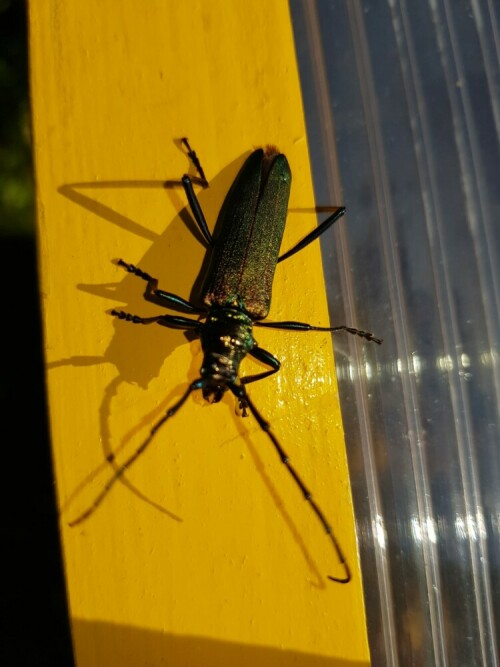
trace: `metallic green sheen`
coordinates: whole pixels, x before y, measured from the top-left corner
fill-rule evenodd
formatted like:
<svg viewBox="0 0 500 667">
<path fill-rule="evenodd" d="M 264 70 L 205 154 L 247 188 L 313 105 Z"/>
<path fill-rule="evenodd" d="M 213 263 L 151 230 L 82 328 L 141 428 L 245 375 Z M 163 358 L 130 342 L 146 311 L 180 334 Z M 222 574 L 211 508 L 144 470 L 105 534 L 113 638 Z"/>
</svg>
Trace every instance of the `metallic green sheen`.
<svg viewBox="0 0 500 667">
<path fill-rule="evenodd" d="M 214 233 L 214 246 L 203 290 L 203 301 L 208 306 L 235 307 L 242 308 L 254 320 L 264 319 L 268 314 L 271 301 L 272 285 L 285 225 L 291 185 L 291 171 L 285 155 L 279 153 L 273 148 L 255 150 L 246 160 L 227 195 L 219 214 Z"/>
</svg>

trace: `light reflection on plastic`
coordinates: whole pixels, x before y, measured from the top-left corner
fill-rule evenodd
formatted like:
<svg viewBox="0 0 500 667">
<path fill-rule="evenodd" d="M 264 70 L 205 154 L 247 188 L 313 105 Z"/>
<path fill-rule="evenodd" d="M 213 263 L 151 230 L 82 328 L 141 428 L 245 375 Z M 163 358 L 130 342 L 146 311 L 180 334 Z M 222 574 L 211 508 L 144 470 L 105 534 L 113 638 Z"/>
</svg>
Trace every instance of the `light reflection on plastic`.
<svg viewBox="0 0 500 667">
<path fill-rule="evenodd" d="M 422 542 L 426 536 L 427 540 L 434 544 L 437 542 L 437 534 L 434 520 L 430 516 L 423 520 L 425 521 L 420 521 L 419 517 L 413 517 L 411 520 L 411 531 L 415 542 Z"/>
<path fill-rule="evenodd" d="M 498 353 L 493 350 L 489 350 L 491 351 L 484 352 L 480 354 L 480 362 L 483 366 L 492 367 L 498 364 Z"/>
<path fill-rule="evenodd" d="M 386 549 L 386 532 L 384 528 L 383 522 L 383 518 L 381 515 L 377 515 L 374 524 L 374 535 L 381 549 Z"/>
<path fill-rule="evenodd" d="M 435 521 L 430 517 L 429 516 L 426 522 L 427 534 L 429 540 L 434 544 L 438 543 L 437 542 L 437 534 L 436 530 Z"/>
<path fill-rule="evenodd" d="M 465 522 L 461 516 L 457 516 L 455 520 L 455 528 L 457 536 L 458 537 L 465 540 L 466 538 Z"/>
<path fill-rule="evenodd" d="M 375 374 L 386 373 L 390 375 L 401 374 L 406 370 L 416 375 L 420 375 L 425 371 L 426 367 L 425 361 L 418 354 L 413 353 L 409 359 L 405 361 L 400 358 L 393 360 L 388 363 L 384 364 L 377 363 L 375 371 L 372 364 L 368 362 L 364 362 L 365 376 L 368 379 L 372 379 Z M 467 353 L 462 353 L 457 356 L 456 363 L 450 355 L 444 355 L 436 357 L 435 364 L 436 368 L 443 372 L 451 371 L 457 366 L 459 370 L 470 369 L 473 365 L 471 358 Z M 498 364 L 500 357 L 495 351 L 482 352 L 479 356 L 479 361 L 482 366 L 490 368 Z M 339 379 L 345 379 L 354 380 L 356 376 L 356 365 L 351 363 L 346 366 L 337 365 Z"/>
<path fill-rule="evenodd" d="M 412 355 L 413 371 L 417 376 L 421 371 L 422 367 L 422 366 L 420 357 L 415 353 Z"/>
<path fill-rule="evenodd" d="M 467 539 L 477 541 L 479 537 L 486 538 L 486 529 L 483 516 L 480 513 L 477 518 L 471 515 L 467 515 L 465 518 L 461 515 L 457 515 L 455 521 L 455 528 L 457 537 L 466 541 Z"/>
<path fill-rule="evenodd" d="M 445 355 L 441 357 L 437 357 L 436 364 L 439 369 L 444 371 L 448 371 L 453 369 L 453 362 L 450 356 L 451 355 Z"/>
</svg>

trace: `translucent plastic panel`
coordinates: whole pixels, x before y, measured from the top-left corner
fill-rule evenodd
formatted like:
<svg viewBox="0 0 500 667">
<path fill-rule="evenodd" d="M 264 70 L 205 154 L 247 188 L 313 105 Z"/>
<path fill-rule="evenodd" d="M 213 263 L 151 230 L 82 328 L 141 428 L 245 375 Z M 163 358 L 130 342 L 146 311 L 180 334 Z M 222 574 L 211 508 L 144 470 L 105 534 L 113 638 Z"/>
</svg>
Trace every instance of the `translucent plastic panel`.
<svg viewBox="0 0 500 667">
<path fill-rule="evenodd" d="M 339 335 L 334 343 L 355 506 L 373 665 L 478 666 L 499 664 L 498 643 L 500 608 L 500 328 L 499 311 L 500 211 L 500 90 L 498 5 L 491 0 L 438 0 L 362 2 L 357 0 L 291 0 L 318 205 L 345 204 L 349 213 L 322 247 L 333 324 L 353 324 L 385 339 L 381 348 Z"/>
</svg>

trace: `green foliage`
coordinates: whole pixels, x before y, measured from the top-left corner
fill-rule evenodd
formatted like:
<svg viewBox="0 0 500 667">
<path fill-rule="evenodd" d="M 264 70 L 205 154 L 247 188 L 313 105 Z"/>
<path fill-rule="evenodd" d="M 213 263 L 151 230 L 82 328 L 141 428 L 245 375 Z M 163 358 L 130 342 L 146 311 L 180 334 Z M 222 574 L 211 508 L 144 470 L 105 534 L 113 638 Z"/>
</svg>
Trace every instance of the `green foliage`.
<svg viewBox="0 0 500 667">
<path fill-rule="evenodd" d="M 0 236 L 22 236 L 34 233 L 33 182 L 28 74 L 26 12 L 25 4 L 20 0 L 0 0 L 0 97 L 2 101 L 0 129 Z"/>
</svg>

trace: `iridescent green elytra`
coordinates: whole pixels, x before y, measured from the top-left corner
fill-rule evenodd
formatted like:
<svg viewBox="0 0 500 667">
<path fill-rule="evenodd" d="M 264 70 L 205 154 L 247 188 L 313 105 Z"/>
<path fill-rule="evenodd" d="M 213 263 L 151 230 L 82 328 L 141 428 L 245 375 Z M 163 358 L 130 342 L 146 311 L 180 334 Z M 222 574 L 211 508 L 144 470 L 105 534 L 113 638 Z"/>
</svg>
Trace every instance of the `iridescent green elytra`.
<svg viewBox="0 0 500 667">
<path fill-rule="evenodd" d="M 239 306 L 255 320 L 267 318 L 270 306 L 273 280 L 285 226 L 291 183 L 291 173 L 287 158 L 271 146 L 265 150 L 261 149 L 254 151 L 245 162 L 228 193 L 220 212 L 214 234 L 214 244 L 209 268 L 203 289 L 203 301 L 206 306 Z"/>
<path fill-rule="evenodd" d="M 269 312 L 274 274 L 277 263 L 291 257 L 317 238 L 345 213 L 342 206 L 286 253 L 279 255 L 286 219 L 291 183 L 291 172 L 286 157 L 273 147 L 255 151 L 247 158 L 229 191 L 219 214 L 213 237 L 208 228 L 202 209 L 194 192 L 192 179 L 185 174 L 182 181 L 193 216 L 211 251 L 211 257 L 201 296 L 203 306 L 192 303 L 180 296 L 158 289 L 158 281 L 140 268 L 119 259 L 118 265 L 147 282 L 145 298 L 172 310 L 201 316 L 197 319 L 178 315 L 162 315 L 146 318 L 117 310 L 111 311 L 116 317 L 137 324 L 157 323 L 170 328 L 189 330 L 201 339 L 204 356 L 199 378 L 193 381 L 182 396 L 152 428 L 149 435 L 138 449 L 119 467 L 90 507 L 69 525 L 77 525 L 89 517 L 99 506 L 114 484 L 146 449 L 160 427 L 180 409 L 193 391 L 200 389 L 208 402 L 219 402 L 229 389 L 237 399 L 244 414 L 249 410 L 265 433 L 327 534 L 344 572 L 340 577 L 328 576 L 333 581 L 346 584 L 351 578 L 350 569 L 329 524 L 271 429 L 248 395 L 246 385 L 270 376 L 279 370 L 280 362 L 273 354 L 258 346 L 253 336 L 253 326 L 267 327 L 289 331 L 316 331 L 333 332 L 343 330 L 377 343 L 382 342 L 370 333 L 347 326 L 319 327 L 297 321 L 262 322 Z M 240 376 L 240 365 L 247 353 L 270 369 L 253 375 Z M 188 155 L 198 172 L 201 184 L 208 185 L 199 161 L 187 140 L 183 139 Z"/>
</svg>

